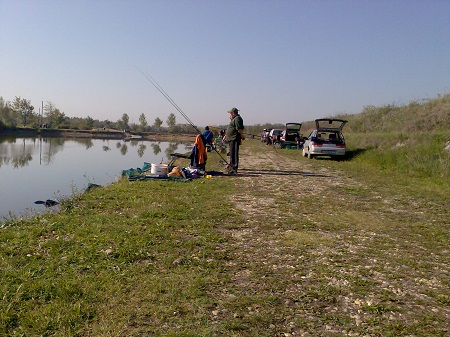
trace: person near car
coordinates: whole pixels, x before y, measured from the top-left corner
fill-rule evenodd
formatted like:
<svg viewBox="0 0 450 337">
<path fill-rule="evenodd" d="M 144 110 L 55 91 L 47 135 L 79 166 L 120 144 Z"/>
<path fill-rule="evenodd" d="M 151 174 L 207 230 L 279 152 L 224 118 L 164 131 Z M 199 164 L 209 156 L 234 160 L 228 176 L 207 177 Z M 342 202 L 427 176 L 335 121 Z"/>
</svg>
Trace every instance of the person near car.
<svg viewBox="0 0 450 337">
<path fill-rule="evenodd" d="M 281 139 L 281 134 L 278 134 L 276 137 L 276 144 L 279 144 Z"/>
<path fill-rule="evenodd" d="M 228 111 L 230 120 L 230 122 L 226 130 L 226 139 L 229 145 L 230 162 L 227 168 L 226 173 L 231 174 L 237 174 L 239 162 L 239 148 L 241 144 L 241 141 L 245 139 L 244 133 L 244 126 L 242 117 L 241 117 L 237 108 L 234 107 Z"/>
<path fill-rule="evenodd" d="M 212 133 L 209 129 L 209 126 L 206 126 L 205 129 L 206 130 L 202 132 L 202 136 L 204 137 L 205 141 L 205 145 L 211 145 L 214 137 L 213 131 Z"/>
<path fill-rule="evenodd" d="M 295 137 L 296 145 L 297 150 L 301 149 L 302 139 L 300 135 L 298 135 Z"/>
</svg>

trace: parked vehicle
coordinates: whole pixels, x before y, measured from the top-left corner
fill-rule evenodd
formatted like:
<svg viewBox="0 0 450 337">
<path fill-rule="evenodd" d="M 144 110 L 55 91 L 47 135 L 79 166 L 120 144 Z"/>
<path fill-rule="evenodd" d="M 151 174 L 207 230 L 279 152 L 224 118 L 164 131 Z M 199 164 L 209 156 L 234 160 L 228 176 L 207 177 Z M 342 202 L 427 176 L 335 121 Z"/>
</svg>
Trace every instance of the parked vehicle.
<svg viewBox="0 0 450 337">
<path fill-rule="evenodd" d="M 340 119 L 315 119 L 316 127 L 305 140 L 302 155 L 311 159 L 316 156 L 344 157 L 346 153 L 346 145 L 342 130 L 347 121 Z"/>
<path fill-rule="evenodd" d="M 282 131 L 283 133 L 283 129 L 272 129 L 269 134 L 270 144 L 274 145 L 275 144 L 279 141 L 279 136 L 280 138 Z"/>
<path fill-rule="evenodd" d="M 301 144 L 303 144 L 303 140 L 301 137 L 300 131 L 302 123 L 286 123 L 286 126 L 281 135 L 280 140 L 280 147 L 283 148 L 289 147 L 297 148 L 297 139 L 301 138 Z"/>
</svg>

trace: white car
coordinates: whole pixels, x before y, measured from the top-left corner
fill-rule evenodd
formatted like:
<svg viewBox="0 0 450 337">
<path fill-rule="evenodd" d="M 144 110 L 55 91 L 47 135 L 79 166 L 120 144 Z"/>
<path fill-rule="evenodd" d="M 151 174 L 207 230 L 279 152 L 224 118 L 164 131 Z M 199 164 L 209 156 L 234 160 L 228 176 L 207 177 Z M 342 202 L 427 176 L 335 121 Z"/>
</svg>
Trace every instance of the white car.
<svg viewBox="0 0 450 337">
<path fill-rule="evenodd" d="M 315 119 L 316 127 L 305 140 L 302 155 L 311 159 L 316 156 L 328 156 L 338 158 L 343 158 L 346 154 L 346 145 L 342 130 L 347 121 L 340 119 Z"/>
</svg>

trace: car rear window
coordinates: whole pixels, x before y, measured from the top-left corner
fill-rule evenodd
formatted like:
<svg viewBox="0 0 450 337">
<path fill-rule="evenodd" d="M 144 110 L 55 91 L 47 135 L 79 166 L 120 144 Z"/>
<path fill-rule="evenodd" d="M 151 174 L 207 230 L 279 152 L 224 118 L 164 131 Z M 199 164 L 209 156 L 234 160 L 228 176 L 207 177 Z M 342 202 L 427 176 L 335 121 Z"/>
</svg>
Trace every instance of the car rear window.
<svg viewBox="0 0 450 337">
<path fill-rule="evenodd" d="M 338 143 L 342 143 L 342 138 L 341 138 L 339 133 L 336 132 L 320 131 L 317 133 L 316 139 L 322 142 Z"/>
</svg>

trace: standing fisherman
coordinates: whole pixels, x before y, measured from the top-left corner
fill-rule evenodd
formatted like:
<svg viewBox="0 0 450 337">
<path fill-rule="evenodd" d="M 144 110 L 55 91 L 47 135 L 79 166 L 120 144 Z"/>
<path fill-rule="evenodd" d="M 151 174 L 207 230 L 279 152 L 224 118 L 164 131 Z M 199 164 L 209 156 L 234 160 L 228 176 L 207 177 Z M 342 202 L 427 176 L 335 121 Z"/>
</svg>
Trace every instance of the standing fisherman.
<svg viewBox="0 0 450 337">
<path fill-rule="evenodd" d="M 226 139 L 229 143 L 229 148 L 230 162 L 226 169 L 225 173 L 230 175 L 237 174 L 239 161 L 239 148 L 241 141 L 245 139 L 245 137 L 243 133 L 244 129 L 243 118 L 239 115 L 239 111 L 237 108 L 233 108 L 228 111 L 230 120 L 229 124 L 226 131 Z"/>
</svg>

